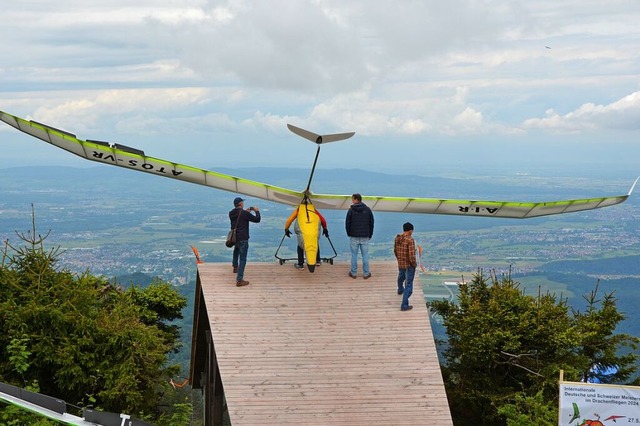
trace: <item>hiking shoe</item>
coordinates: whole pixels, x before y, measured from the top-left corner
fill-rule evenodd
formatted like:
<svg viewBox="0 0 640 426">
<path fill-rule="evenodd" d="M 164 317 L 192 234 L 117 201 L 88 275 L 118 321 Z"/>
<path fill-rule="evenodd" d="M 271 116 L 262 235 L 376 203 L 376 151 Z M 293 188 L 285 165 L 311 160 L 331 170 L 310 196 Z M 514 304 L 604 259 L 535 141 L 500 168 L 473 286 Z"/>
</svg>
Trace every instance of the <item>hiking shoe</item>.
<svg viewBox="0 0 640 426">
<path fill-rule="evenodd" d="M 243 280 L 241 280 L 236 282 L 236 286 L 239 287 L 249 285 L 249 281 Z"/>
<path fill-rule="evenodd" d="M 237 273 L 238 267 L 235 267 L 234 265 L 233 269 L 233 273 Z"/>
<path fill-rule="evenodd" d="M 354 279 L 355 279 L 357 278 L 355 274 L 353 274 L 350 272 L 349 271 L 349 276 Z"/>
<path fill-rule="evenodd" d="M 297 269 L 304 269 L 304 265 L 302 264 L 296 264 L 298 263 L 294 264 L 294 267 Z"/>
<path fill-rule="evenodd" d="M 401 308 L 401 311 L 408 311 L 413 309 L 413 306 L 411 305 L 406 308 Z"/>
<path fill-rule="evenodd" d="M 371 277 L 373 275 L 370 273 L 365 275 L 364 276 L 363 278 L 365 279 L 365 280 Z"/>
</svg>

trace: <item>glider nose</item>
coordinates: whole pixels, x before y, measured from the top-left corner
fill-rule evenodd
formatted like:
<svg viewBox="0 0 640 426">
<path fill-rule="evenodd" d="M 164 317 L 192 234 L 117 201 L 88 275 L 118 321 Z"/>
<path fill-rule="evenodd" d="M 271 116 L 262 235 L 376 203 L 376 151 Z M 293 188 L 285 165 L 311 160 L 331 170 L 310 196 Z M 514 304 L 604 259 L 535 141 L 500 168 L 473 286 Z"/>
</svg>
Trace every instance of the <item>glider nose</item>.
<svg viewBox="0 0 640 426">
<path fill-rule="evenodd" d="M 313 273 L 315 270 L 315 265 L 309 264 L 307 264 L 308 269 L 310 273 Z"/>
</svg>

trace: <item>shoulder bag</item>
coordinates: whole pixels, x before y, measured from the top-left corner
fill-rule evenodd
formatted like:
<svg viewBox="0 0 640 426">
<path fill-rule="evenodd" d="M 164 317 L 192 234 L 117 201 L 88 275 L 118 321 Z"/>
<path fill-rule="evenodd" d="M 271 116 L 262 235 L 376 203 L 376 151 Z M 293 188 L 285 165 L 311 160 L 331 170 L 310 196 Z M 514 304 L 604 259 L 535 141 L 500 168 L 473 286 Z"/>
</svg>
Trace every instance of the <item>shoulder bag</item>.
<svg viewBox="0 0 640 426">
<path fill-rule="evenodd" d="M 229 232 L 225 243 L 226 247 L 230 248 L 235 246 L 236 242 L 236 231 L 242 211 L 243 210 L 240 210 L 234 227 Z"/>
</svg>

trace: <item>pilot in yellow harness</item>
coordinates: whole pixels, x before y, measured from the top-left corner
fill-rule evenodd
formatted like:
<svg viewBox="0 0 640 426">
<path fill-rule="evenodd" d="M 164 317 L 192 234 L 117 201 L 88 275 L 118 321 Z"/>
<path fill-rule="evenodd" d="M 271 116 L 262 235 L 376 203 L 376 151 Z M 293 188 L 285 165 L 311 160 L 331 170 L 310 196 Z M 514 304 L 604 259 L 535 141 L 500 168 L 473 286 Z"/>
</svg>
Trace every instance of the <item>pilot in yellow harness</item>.
<svg viewBox="0 0 640 426">
<path fill-rule="evenodd" d="M 290 216 L 285 223 L 285 235 L 289 238 L 291 234 L 289 228 L 293 221 L 297 218 L 297 224 L 300 231 L 298 243 L 298 263 L 296 267 L 301 268 L 303 260 L 303 255 L 306 255 L 309 272 L 314 272 L 316 264 L 320 261 L 318 241 L 320 236 L 319 227 L 321 225 L 323 229 L 322 233 L 328 238 L 329 237 L 325 218 L 316 210 L 314 205 L 307 200 L 302 202 Z"/>
</svg>

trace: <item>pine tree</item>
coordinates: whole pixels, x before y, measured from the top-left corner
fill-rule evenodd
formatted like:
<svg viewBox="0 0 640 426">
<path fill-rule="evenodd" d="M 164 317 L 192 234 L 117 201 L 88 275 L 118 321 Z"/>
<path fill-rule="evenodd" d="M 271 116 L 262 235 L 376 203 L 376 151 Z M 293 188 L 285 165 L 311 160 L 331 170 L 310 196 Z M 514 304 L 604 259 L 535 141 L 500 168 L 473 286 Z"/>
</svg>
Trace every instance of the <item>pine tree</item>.
<svg viewBox="0 0 640 426">
<path fill-rule="evenodd" d="M 627 346 L 635 348 L 639 339 L 623 334 L 614 334 L 616 325 L 625 318 L 617 309 L 613 295 L 605 295 L 602 300 L 597 299 L 597 288 L 587 299 L 588 305 L 586 313 L 570 310 L 566 301 L 548 293 L 534 297 L 526 295 L 508 275 L 499 280 L 494 274 L 488 277 L 480 270 L 469 283 L 461 283 L 457 303 L 443 300 L 428 303 L 431 311 L 441 316 L 448 336 L 444 353 L 443 375 L 455 425 L 472 425 L 531 424 L 541 424 L 542 416 L 552 422 L 557 420 L 558 379 L 560 369 L 565 370 L 566 380 L 577 380 L 594 377 L 607 381 L 627 380 L 635 370 L 636 355 L 632 353 L 619 355 L 619 350 Z M 616 367 L 614 372 L 607 367 Z"/>
<path fill-rule="evenodd" d="M 89 271 L 78 275 L 57 266 L 59 249 L 44 250 L 44 240 L 48 237 L 36 234 L 35 219 L 31 231 L 18 235 L 25 245 L 16 247 L 5 240 L 0 267 L 0 381 L 24 388 L 36 386 L 40 393 L 63 399 L 68 403 L 81 407 L 91 407 L 108 411 L 129 413 L 137 416 L 154 417 L 158 412 L 158 403 L 163 393 L 170 390 L 169 379 L 178 373 L 179 366 L 166 366 L 168 354 L 178 348 L 178 329 L 167 322 L 181 317 L 181 311 L 186 305 L 186 299 L 167 283 L 158 281 L 143 289 L 135 287 L 125 289 L 103 277 L 93 276 Z"/>
</svg>

